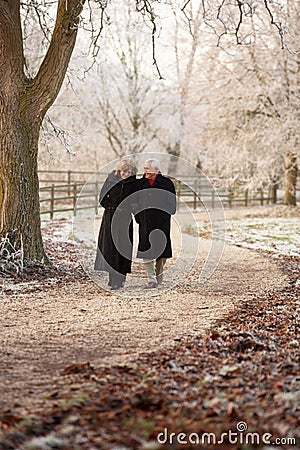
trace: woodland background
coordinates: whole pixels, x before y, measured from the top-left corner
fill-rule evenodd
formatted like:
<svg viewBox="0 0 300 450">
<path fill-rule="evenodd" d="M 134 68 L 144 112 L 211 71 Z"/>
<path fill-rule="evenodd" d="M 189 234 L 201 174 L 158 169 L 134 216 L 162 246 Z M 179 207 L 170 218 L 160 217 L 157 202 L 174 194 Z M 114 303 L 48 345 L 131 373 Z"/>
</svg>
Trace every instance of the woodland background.
<svg viewBox="0 0 300 450">
<path fill-rule="evenodd" d="M 259 188 L 282 182 L 291 167 L 295 169 L 299 155 L 299 73 L 300 67 L 298 26 L 300 10 L 298 2 L 276 2 L 267 9 L 264 2 L 240 2 L 244 13 L 238 27 L 232 18 L 235 12 L 233 6 L 225 5 L 223 21 L 216 23 L 203 8 L 202 2 L 191 1 L 182 12 L 177 1 L 156 5 L 155 41 L 152 46 L 152 24 L 149 19 L 145 20 L 135 8 L 135 1 L 129 0 L 121 5 L 107 4 L 106 25 L 95 39 L 96 28 L 87 15 L 79 31 L 77 44 L 63 89 L 44 122 L 39 163 L 42 169 L 59 168 L 89 170 L 98 170 L 111 160 L 122 156 L 146 151 L 163 152 L 182 157 L 201 167 L 210 178 L 225 187 L 241 185 L 246 189 Z M 27 52 L 33 74 L 42 51 L 36 47 L 36 34 L 28 36 Z M 94 33 L 92 38 L 87 39 L 87 30 Z M 287 23 L 282 22 L 283 15 Z"/>
</svg>

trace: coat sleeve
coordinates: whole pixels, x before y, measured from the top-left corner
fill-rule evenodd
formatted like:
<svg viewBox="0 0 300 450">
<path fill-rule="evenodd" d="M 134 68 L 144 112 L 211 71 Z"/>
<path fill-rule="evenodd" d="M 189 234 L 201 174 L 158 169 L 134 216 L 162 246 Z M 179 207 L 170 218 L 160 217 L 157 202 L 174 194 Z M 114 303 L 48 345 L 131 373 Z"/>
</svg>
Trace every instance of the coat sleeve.
<svg viewBox="0 0 300 450">
<path fill-rule="evenodd" d="M 167 207 L 167 211 L 170 215 L 174 215 L 176 212 L 177 203 L 176 198 L 176 192 L 174 184 L 170 179 L 166 179 L 166 190 L 167 190 L 173 195 L 168 195 Z"/>
<path fill-rule="evenodd" d="M 105 208 L 111 205 L 110 197 L 109 192 L 111 187 L 110 184 L 109 179 L 107 178 L 104 183 L 100 192 L 99 199 L 99 204 L 103 207 Z"/>
</svg>

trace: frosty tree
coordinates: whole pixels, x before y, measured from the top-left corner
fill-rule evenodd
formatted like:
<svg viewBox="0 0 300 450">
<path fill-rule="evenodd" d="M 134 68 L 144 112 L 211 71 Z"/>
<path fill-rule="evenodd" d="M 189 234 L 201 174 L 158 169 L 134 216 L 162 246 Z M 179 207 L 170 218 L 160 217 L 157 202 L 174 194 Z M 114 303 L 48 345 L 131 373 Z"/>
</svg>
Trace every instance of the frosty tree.
<svg viewBox="0 0 300 450">
<path fill-rule="evenodd" d="M 146 147 L 151 148 L 151 143 L 155 141 L 160 131 L 160 126 L 155 123 L 155 117 L 166 102 L 166 94 L 164 90 L 163 81 L 156 76 L 155 70 L 149 62 L 151 61 L 151 44 L 149 47 L 149 29 L 138 11 L 134 10 L 135 0 L 129 0 L 122 10 L 116 5 L 111 14 L 111 24 L 105 31 L 108 43 L 102 51 L 105 60 L 100 62 L 97 66 L 97 70 L 93 76 L 97 82 L 97 87 L 94 94 L 96 108 L 90 110 L 93 120 L 100 132 L 106 139 L 111 149 L 117 157 L 142 152 Z"/>
<path fill-rule="evenodd" d="M 297 157 L 300 153 L 299 144 L 299 102 L 300 98 L 299 81 L 300 77 L 299 54 L 297 54 L 297 31 L 293 32 L 292 38 L 294 42 L 288 42 L 288 36 L 284 36 L 284 44 L 289 47 L 283 50 L 278 44 L 278 35 L 274 33 L 268 12 L 262 5 L 256 6 L 256 20 L 250 15 L 244 19 L 244 37 L 239 46 L 222 43 L 221 48 L 210 49 L 202 54 L 202 67 L 205 60 L 206 82 L 202 83 L 204 101 L 206 106 L 206 115 L 202 125 L 204 130 L 203 139 L 207 154 L 205 165 L 211 176 L 218 177 L 229 187 L 242 185 L 245 189 L 264 188 L 285 181 L 285 203 L 291 205 L 296 204 Z M 299 6 L 293 2 L 286 2 L 286 13 L 290 25 L 295 31 L 299 18 Z"/>
</svg>

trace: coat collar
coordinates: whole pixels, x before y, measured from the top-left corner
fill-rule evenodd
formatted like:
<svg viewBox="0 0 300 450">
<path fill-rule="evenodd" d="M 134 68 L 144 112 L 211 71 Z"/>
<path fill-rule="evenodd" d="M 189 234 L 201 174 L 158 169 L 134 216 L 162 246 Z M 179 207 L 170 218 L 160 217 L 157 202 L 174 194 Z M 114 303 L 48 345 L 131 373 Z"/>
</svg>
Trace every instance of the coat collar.
<svg viewBox="0 0 300 450">
<path fill-rule="evenodd" d="M 162 172 L 159 172 L 152 186 L 158 184 L 156 183 L 161 183 L 163 179 L 163 177 L 161 173 Z M 148 183 L 148 181 L 145 177 L 145 173 L 142 178 L 144 180 L 144 184 L 146 181 L 149 185 L 150 187 L 150 183 Z"/>
</svg>

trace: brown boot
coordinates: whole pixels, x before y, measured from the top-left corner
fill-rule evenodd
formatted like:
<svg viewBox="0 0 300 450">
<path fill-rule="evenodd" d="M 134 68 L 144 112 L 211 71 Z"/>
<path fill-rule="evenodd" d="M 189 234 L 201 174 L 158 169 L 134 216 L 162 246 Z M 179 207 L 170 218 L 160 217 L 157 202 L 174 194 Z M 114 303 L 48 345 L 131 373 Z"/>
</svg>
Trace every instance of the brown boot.
<svg viewBox="0 0 300 450">
<path fill-rule="evenodd" d="M 163 279 L 163 275 L 161 274 L 162 275 L 158 275 L 156 276 L 157 280 L 157 284 L 160 286 L 162 283 Z"/>
</svg>

